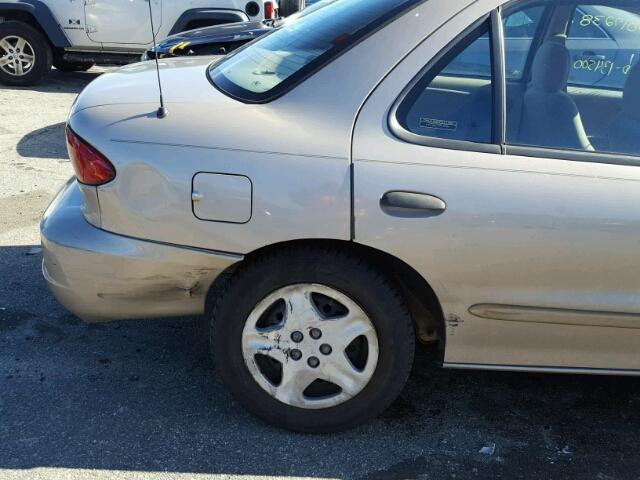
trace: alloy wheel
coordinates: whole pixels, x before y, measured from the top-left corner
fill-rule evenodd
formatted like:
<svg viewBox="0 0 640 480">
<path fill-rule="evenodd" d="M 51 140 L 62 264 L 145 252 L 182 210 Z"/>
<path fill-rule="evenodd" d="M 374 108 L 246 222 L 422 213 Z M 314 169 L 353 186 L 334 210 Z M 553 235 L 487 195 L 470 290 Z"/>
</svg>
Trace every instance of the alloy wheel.
<svg viewBox="0 0 640 480">
<path fill-rule="evenodd" d="M 35 63 L 35 53 L 30 43 L 20 36 L 11 35 L 0 39 L 0 69 L 6 73 L 13 76 L 22 76 L 28 74 L 32 69 Z"/>
<path fill-rule="evenodd" d="M 271 396 L 288 405 L 306 409 L 318 409 L 332 407 L 348 401 L 362 391 L 373 377 L 378 361 L 378 339 L 375 327 L 365 312 L 349 297 L 328 286 L 316 284 L 296 284 L 279 289 L 266 297 L 250 313 L 242 333 L 242 350 L 245 363 L 254 380 Z"/>
</svg>

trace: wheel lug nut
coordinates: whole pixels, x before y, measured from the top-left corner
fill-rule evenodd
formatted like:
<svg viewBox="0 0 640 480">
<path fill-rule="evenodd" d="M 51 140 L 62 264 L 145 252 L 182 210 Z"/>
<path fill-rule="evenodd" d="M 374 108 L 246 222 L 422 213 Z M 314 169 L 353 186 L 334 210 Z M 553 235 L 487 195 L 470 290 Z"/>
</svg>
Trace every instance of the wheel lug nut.
<svg viewBox="0 0 640 480">
<path fill-rule="evenodd" d="M 302 356 L 302 352 L 301 351 L 297 349 L 292 349 L 289 354 L 291 358 L 295 361 L 296 361 L 300 360 Z"/>
<path fill-rule="evenodd" d="M 318 358 L 313 356 L 311 357 L 309 357 L 307 361 L 308 365 L 312 368 L 316 368 L 319 366 L 320 362 Z"/>
<path fill-rule="evenodd" d="M 320 352 L 325 355 L 327 355 L 331 354 L 332 350 L 332 347 L 328 344 L 322 344 L 320 347 Z"/>
<path fill-rule="evenodd" d="M 317 328 L 312 328 L 309 333 L 312 338 L 316 340 L 320 338 L 321 338 L 322 334 L 321 330 Z"/>
<path fill-rule="evenodd" d="M 299 343 L 303 340 L 304 337 L 301 331 L 294 331 L 291 335 L 292 342 Z"/>
</svg>

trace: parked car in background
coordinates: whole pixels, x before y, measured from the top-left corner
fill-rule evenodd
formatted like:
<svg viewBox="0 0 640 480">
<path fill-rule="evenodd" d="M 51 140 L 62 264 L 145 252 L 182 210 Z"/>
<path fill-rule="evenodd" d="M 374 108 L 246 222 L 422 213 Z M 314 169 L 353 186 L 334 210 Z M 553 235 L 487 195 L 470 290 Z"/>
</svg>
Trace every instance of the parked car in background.
<svg viewBox="0 0 640 480">
<path fill-rule="evenodd" d="M 50 289 L 69 310 L 88 321 L 206 313 L 211 320 L 211 348 L 225 385 L 247 409 L 272 424 L 303 432 L 328 432 L 352 427 L 382 412 L 399 394 L 413 368 L 415 341 L 438 343 L 441 363 L 446 368 L 640 375 L 639 255 L 640 215 L 640 66 L 615 50 L 602 53 L 624 70 L 624 86 L 594 82 L 584 89 L 568 85 L 576 66 L 567 45 L 575 16 L 601 5 L 609 12 L 600 20 L 621 30 L 636 31 L 635 4 L 625 0 L 506 0 L 339 0 L 222 58 L 193 57 L 165 59 L 159 65 L 168 115 L 157 115 L 157 73 L 153 62 L 137 63 L 99 77 L 81 93 L 68 119 L 67 140 L 77 179 L 69 182 L 47 210 L 42 221 L 43 272 Z M 515 47 L 504 34 L 524 18 L 532 39 L 517 76 L 507 65 Z M 587 35 L 581 50 L 599 52 L 599 40 Z M 640 34 L 623 46 L 640 52 Z"/>
<path fill-rule="evenodd" d="M 280 27 L 286 25 L 327 5 L 337 0 L 322 0 L 288 17 L 282 17 L 275 20 L 267 20 L 247 22 L 243 22 L 197 29 L 184 32 L 167 37 L 156 45 L 152 45 L 142 56 L 141 61 L 152 59 L 156 57 L 161 58 L 197 55 L 224 55 L 251 41 Z"/>
<path fill-rule="evenodd" d="M 0 82 L 9 85 L 30 85 L 41 81 L 53 65 L 59 70 L 68 71 L 88 70 L 94 63 L 124 64 L 139 60 L 141 54 L 153 40 L 149 2 L 144 0 L 102 0 L 78 1 L 34 0 L 0 0 Z M 275 18 L 279 7 L 282 12 L 291 15 L 303 4 L 305 0 L 282 0 L 282 6 L 275 0 L 191 0 L 187 2 L 180 0 L 152 0 L 153 22 L 155 33 L 160 38 L 183 31 L 201 27 L 237 22 L 256 21 Z"/>
</svg>

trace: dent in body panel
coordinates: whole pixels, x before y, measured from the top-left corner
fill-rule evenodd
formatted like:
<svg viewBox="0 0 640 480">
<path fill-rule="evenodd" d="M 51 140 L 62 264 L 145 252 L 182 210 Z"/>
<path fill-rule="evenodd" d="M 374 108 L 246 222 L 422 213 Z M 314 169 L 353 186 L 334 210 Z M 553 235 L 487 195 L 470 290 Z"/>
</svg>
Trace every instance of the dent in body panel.
<svg viewBox="0 0 640 480">
<path fill-rule="evenodd" d="M 159 273 L 143 276 L 121 276 L 115 279 L 115 284 L 128 286 L 126 291 L 106 292 L 98 292 L 97 296 L 103 298 L 112 298 L 121 300 L 130 299 L 134 301 L 155 299 L 165 301 L 173 298 L 196 297 L 205 294 L 208 286 L 202 286 L 209 280 L 213 278 L 219 273 L 219 269 L 202 267 L 193 267 L 177 272 L 171 268 L 166 274 Z"/>
<path fill-rule="evenodd" d="M 43 253 L 43 273 L 54 295 L 71 311 L 88 322 L 132 318 L 145 318 L 203 313 L 207 291 L 217 277 L 234 264 L 242 260 L 242 256 L 179 247 L 112 234 L 89 224 L 82 215 L 82 194 L 76 182 L 67 184 L 45 213 L 41 226 Z"/>
<path fill-rule="evenodd" d="M 204 312 L 205 299 L 209 288 L 218 276 L 236 261 L 208 254 L 181 252 L 174 248 L 150 245 L 146 252 L 139 251 L 133 256 L 121 256 L 91 251 L 70 250 L 49 241 L 43 241 L 46 253 L 43 265 L 43 272 L 53 292 L 64 305 L 80 317 L 90 322 L 118 319 L 200 314 Z"/>
</svg>

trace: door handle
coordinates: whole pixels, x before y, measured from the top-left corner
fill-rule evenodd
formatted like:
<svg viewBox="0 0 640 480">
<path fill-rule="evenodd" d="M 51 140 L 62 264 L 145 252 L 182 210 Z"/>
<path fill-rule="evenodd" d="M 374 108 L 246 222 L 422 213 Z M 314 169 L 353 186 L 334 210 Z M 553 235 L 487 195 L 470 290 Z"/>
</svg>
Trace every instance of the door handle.
<svg viewBox="0 0 640 480">
<path fill-rule="evenodd" d="M 446 203 L 441 199 L 432 195 L 422 193 L 402 191 L 391 191 L 384 194 L 380 200 L 380 207 L 382 211 L 391 216 L 406 218 L 425 218 L 441 215 L 446 209 Z"/>
</svg>

